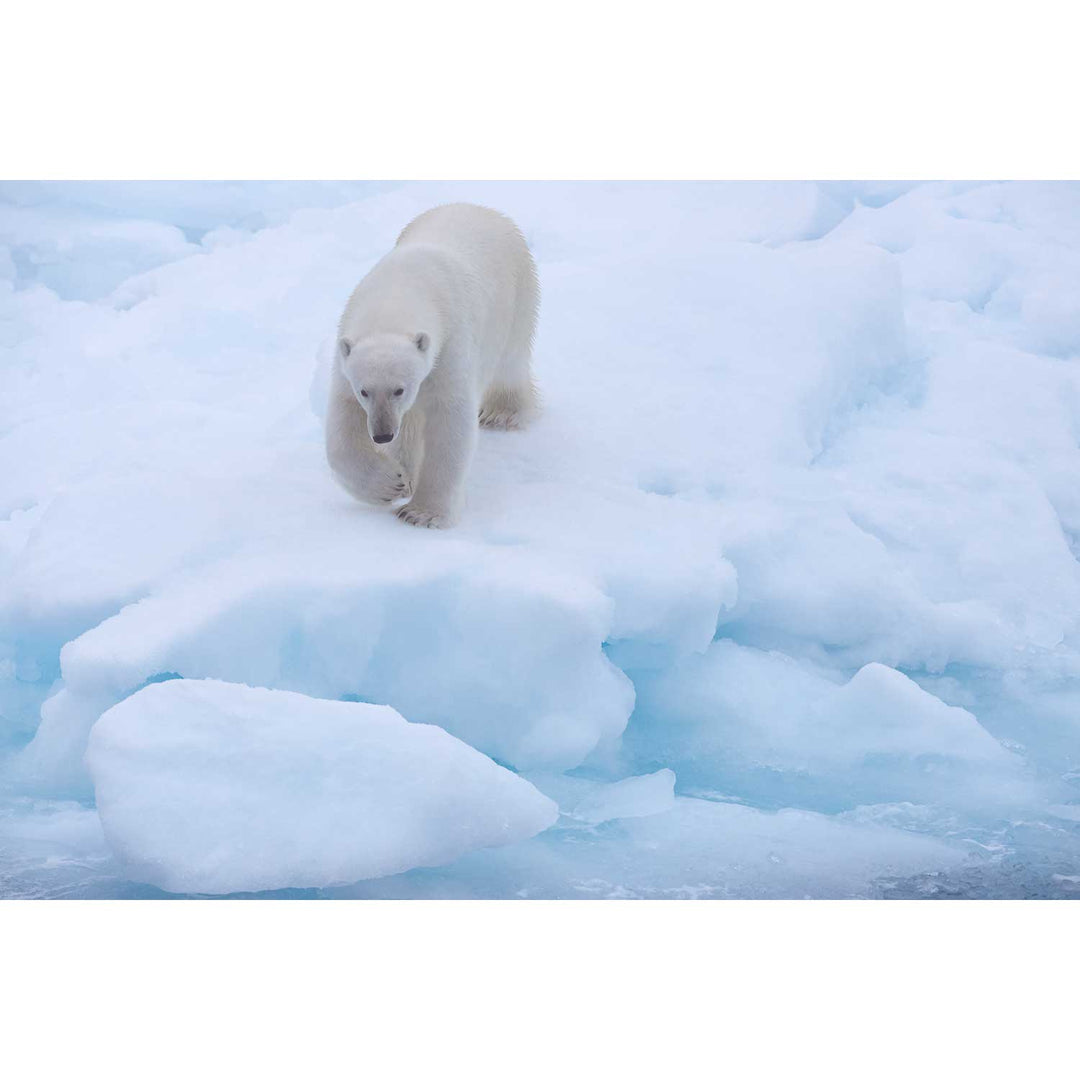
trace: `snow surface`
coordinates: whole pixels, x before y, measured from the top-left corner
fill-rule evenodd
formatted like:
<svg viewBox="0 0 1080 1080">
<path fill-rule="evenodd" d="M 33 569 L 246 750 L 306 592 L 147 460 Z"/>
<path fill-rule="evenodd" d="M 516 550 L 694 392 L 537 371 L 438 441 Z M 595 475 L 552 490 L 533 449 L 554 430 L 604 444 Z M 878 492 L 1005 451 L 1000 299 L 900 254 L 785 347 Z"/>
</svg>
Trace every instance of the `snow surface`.
<svg viewBox="0 0 1080 1080">
<path fill-rule="evenodd" d="M 186 890 L 289 888 L 303 896 L 1077 896 L 1080 846 L 1080 186 L 1073 184 L 202 184 L 9 184 L 0 195 L 0 896 L 144 896 Z M 334 325 L 349 291 L 418 211 L 456 198 L 497 206 L 519 221 L 538 259 L 543 291 L 536 369 L 545 411 L 527 433 L 482 433 L 461 527 L 432 535 L 355 504 L 335 486 L 323 461 L 320 426 Z M 317 827 L 289 873 L 284 850 L 222 859 L 216 883 L 186 871 L 213 853 L 171 848 L 147 816 L 137 840 L 123 839 L 105 791 L 129 793 L 170 765 L 166 747 L 198 727 L 197 761 L 174 762 L 174 808 L 243 788 L 253 760 L 267 763 L 256 794 L 269 831 L 363 805 L 388 809 L 359 749 L 320 757 L 341 726 L 324 709 L 368 712 L 388 704 L 418 731 L 445 728 L 447 745 L 517 772 L 560 805 L 551 828 L 498 849 L 454 852 L 439 827 L 371 870 L 364 833 L 325 837 Z M 328 762 L 319 776 L 278 773 L 276 703 L 296 696 L 296 754 Z M 200 711 L 178 702 L 212 679 L 273 691 L 259 716 L 224 692 Z M 450 823 L 489 835 L 464 783 Z M 265 836 L 236 818 L 220 826 L 235 852 Z M 323 804 L 320 784 L 352 770 L 366 781 Z"/>
</svg>

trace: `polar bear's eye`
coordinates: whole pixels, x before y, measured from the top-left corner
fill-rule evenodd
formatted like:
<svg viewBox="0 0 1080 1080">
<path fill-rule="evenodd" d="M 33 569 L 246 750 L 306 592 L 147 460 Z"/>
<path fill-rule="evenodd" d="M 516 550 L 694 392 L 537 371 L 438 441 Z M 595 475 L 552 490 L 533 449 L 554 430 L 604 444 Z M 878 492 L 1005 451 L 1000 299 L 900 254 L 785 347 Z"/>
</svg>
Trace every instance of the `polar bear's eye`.
<svg viewBox="0 0 1080 1080">
<path fill-rule="evenodd" d="M 366 390 L 362 389 L 361 389 L 360 393 L 362 397 L 366 398 L 369 396 Z"/>
<path fill-rule="evenodd" d="M 404 392 L 404 388 L 399 388 L 394 391 L 394 397 L 401 397 Z"/>
</svg>

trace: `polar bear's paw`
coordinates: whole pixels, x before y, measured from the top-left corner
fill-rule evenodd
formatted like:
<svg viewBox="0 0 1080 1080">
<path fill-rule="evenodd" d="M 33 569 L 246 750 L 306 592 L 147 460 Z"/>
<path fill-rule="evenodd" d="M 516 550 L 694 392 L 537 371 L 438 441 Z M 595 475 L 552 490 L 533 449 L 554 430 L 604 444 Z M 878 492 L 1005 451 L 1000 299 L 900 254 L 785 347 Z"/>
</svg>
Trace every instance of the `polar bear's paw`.
<svg viewBox="0 0 1080 1080">
<path fill-rule="evenodd" d="M 479 422 L 482 427 L 490 429 L 517 430 L 524 428 L 529 420 L 533 406 L 533 395 L 530 391 L 513 390 L 505 388 L 492 388 L 484 398 L 479 411 Z"/>
<path fill-rule="evenodd" d="M 371 502 L 384 505 L 399 506 L 407 502 L 413 496 L 413 486 L 411 478 L 402 466 L 395 463 L 391 463 L 371 477 L 368 487 L 368 496 Z"/>
<path fill-rule="evenodd" d="M 419 506 L 407 505 L 399 508 L 396 512 L 396 516 L 403 521 L 414 526 L 428 528 L 450 528 L 454 523 L 453 518 L 445 512 L 425 509 Z"/>
</svg>

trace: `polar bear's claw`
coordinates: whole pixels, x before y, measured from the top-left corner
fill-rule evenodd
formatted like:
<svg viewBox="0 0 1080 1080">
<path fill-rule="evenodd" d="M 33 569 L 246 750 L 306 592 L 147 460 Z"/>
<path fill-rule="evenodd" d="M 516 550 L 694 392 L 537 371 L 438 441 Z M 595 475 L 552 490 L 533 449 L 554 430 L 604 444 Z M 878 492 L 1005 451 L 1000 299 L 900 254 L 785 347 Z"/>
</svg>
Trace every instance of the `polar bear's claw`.
<svg viewBox="0 0 1080 1080">
<path fill-rule="evenodd" d="M 448 515 L 435 511 L 427 510 L 407 504 L 396 511 L 396 516 L 404 522 L 418 527 L 433 528 L 447 528 L 453 526 L 453 521 Z"/>
<path fill-rule="evenodd" d="M 481 408 L 479 415 L 479 422 L 482 427 L 490 429 L 514 430 L 524 426 L 518 410 L 514 409 L 493 409 Z"/>
</svg>

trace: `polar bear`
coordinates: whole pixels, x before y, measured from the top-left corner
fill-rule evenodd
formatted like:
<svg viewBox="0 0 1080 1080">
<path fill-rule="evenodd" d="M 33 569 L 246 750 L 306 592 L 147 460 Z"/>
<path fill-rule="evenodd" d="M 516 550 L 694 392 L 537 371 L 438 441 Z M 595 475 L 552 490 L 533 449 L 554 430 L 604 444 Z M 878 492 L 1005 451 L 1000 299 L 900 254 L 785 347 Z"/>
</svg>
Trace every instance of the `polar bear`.
<svg viewBox="0 0 1080 1080">
<path fill-rule="evenodd" d="M 493 210 L 466 203 L 437 207 L 420 215 L 402 231 L 394 248 L 378 262 L 352 293 L 340 321 L 326 419 L 326 456 L 339 482 L 357 499 L 377 505 L 397 506 L 397 516 L 410 524 L 436 528 L 452 526 L 461 514 L 467 472 L 475 449 L 478 426 L 508 429 L 523 427 L 538 405 L 531 372 L 531 352 L 538 307 L 538 276 L 528 246 L 513 221 Z"/>
</svg>

